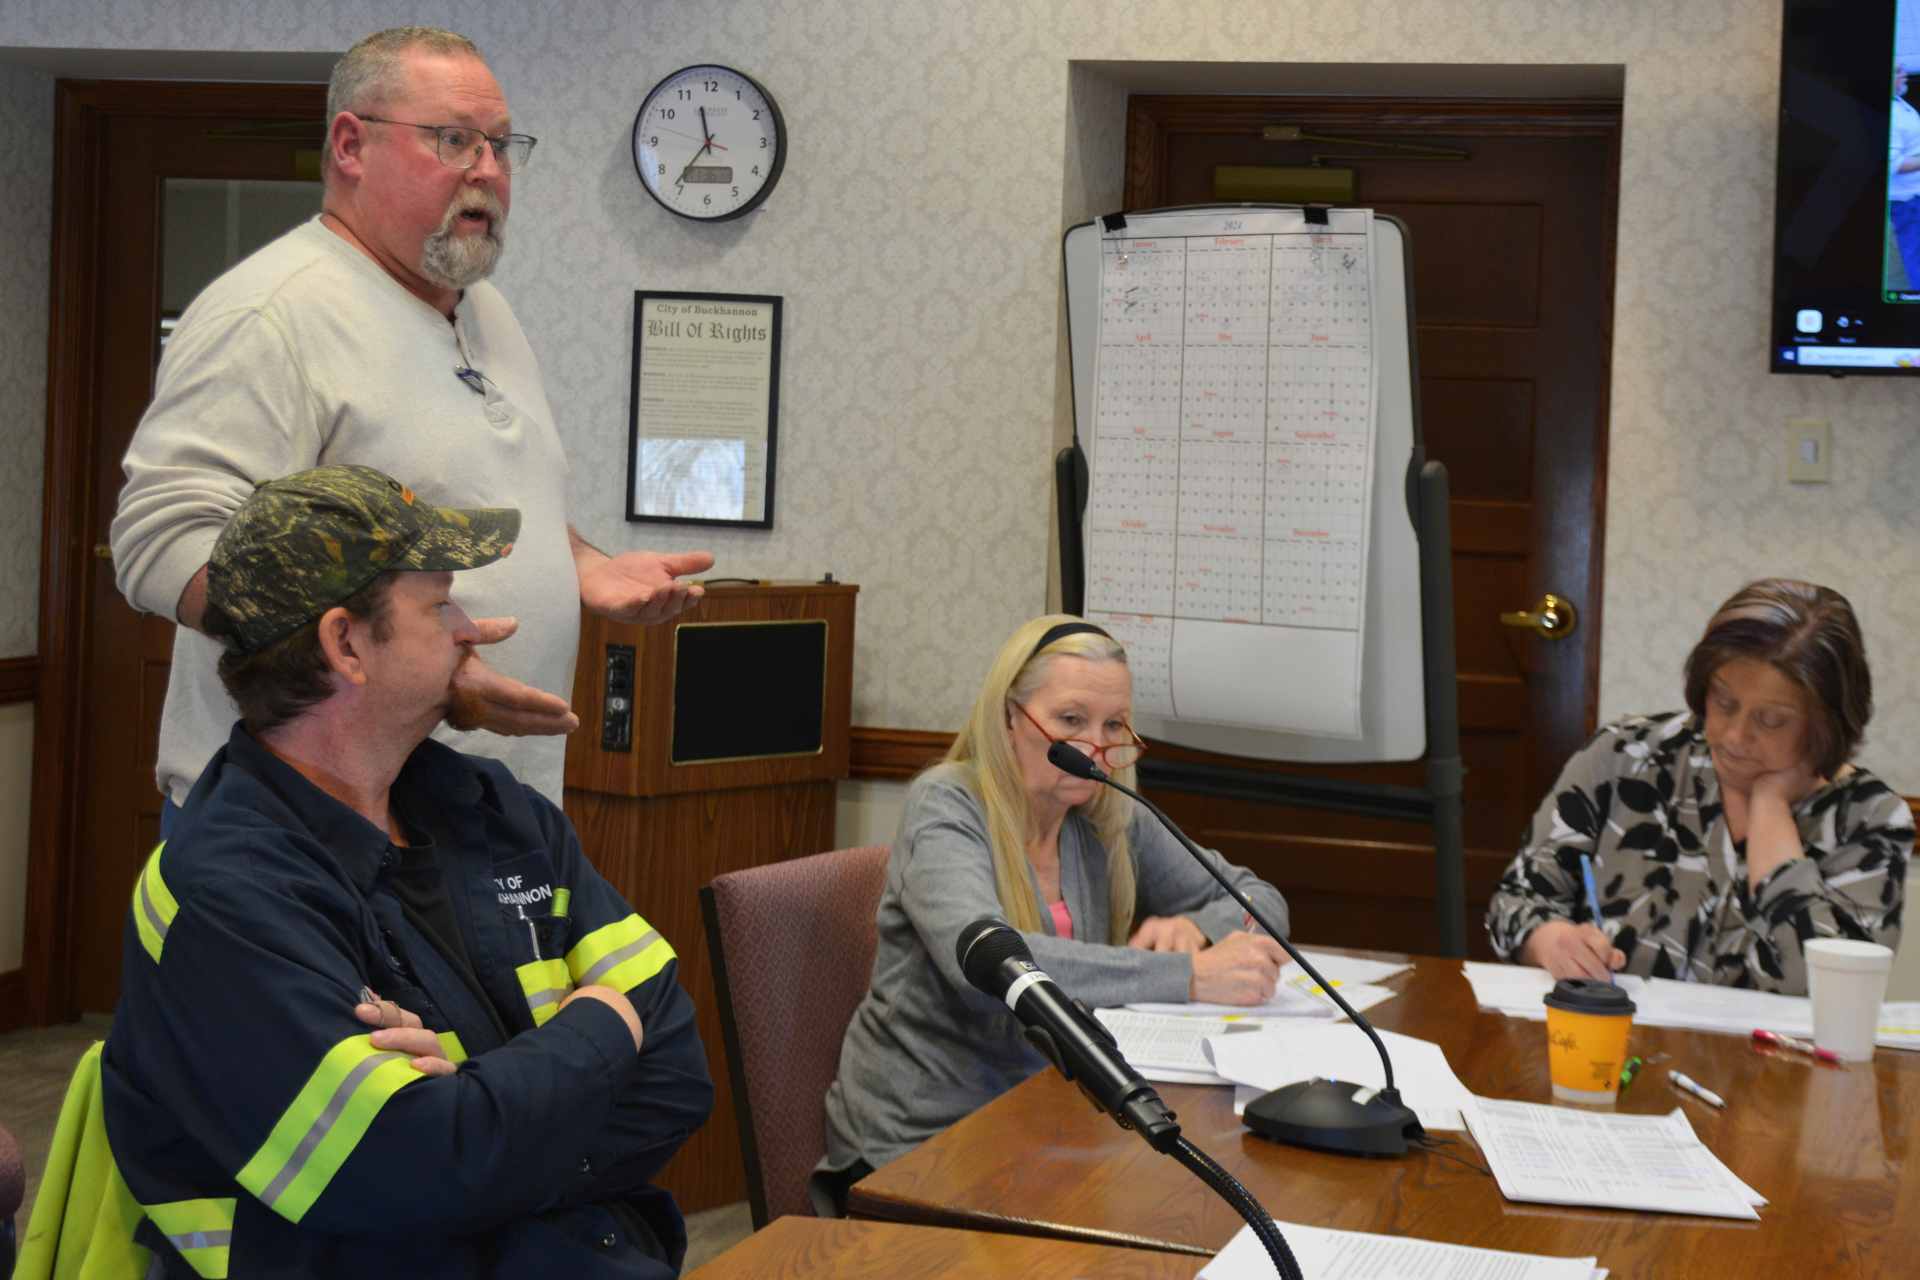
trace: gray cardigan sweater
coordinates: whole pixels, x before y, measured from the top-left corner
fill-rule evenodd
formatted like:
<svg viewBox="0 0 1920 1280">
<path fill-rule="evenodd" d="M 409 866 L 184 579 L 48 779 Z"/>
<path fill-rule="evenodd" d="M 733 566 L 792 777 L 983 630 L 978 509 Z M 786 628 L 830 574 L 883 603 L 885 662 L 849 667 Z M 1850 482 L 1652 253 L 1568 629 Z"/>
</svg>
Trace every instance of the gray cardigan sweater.
<svg viewBox="0 0 1920 1280">
<path fill-rule="evenodd" d="M 966 784 L 966 769 L 949 763 L 927 771 L 911 787 L 877 913 L 878 944 L 871 987 L 846 1030 L 838 1074 L 826 1098 L 826 1170 L 843 1170 L 862 1158 L 876 1168 L 898 1157 L 1042 1068 L 1046 1061 L 1022 1038 L 1020 1025 L 1005 1005 L 971 987 L 957 965 L 954 948 L 961 929 L 978 918 L 1005 915 L 996 892 L 984 809 Z M 1186 1001 L 1192 972 L 1192 956 L 1109 945 L 1108 859 L 1090 824 L 1077 810 L 1069 814 L 1060 834 L 1061 891 L 1081 940 L 1055 936 L 1051 919 L 1043 912 L 1043 932 L 1024 934 L 1037 962 L 1066 991 L 1094 1008 L 1134 1001 Z M 1243 911 L 1151 815 L 1136 805 L 1128 839 L 1136 870 L 1138 917 L 1186 915 L 1213 941 L 1245 926 Z M 1275 889 L 1209 851 L 1209 857 L 1284 930 L 1291 930 L 1285 901 Z"/>
</svg>

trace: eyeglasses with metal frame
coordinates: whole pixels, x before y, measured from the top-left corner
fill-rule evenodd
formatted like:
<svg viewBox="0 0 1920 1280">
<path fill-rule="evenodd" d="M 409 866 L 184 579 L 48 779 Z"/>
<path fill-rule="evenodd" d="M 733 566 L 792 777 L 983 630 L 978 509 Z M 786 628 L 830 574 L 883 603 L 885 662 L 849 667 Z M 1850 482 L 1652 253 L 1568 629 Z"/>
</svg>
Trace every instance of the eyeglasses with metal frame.
<svg viewBox="0 0 1920 1280">
<path fill-rule="evenodd" d="M 364 122 L 387 124 L 426 130 L 435 134 L 438 159 L 444 166 L 460 170 L 471 169 L 478 161 L 482 142 L 490 147 L 503 172 L 515 174 L 525 170 L 538 139 L 525 134 L 486 135 L 478 129 L 465 126 L 424 124 L 359 114 L 354 116 Z"/>
<path fill-rule="evenodd" d="M 1106 745 L 1101 745 L 1082 739 L 1054 737 L 1021 703 L 1008 699 L 1050 743 L 1063 743 L 1098 763 L 1109 772 L 1130 767 L 1146 753 L 1148 746 L 1137 734 L 1129 723 L 1122 722 L 1131 741 Z"/>
</svg>

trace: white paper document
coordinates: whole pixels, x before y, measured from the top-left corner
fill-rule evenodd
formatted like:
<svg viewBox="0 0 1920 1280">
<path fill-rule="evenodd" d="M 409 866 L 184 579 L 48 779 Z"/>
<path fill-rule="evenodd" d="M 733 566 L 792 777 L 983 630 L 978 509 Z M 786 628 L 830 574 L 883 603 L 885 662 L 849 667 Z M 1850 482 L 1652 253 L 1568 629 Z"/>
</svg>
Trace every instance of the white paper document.
<svg viewBox="0 0 1920 1280">
<path fill-rule="evenodd" d="M 1750 1219 L 1757 1219 L 1754 1203 L 1765 1201 L 1741 1182 L 1698 1138 L 1680 1110 L 1657 1116 L 1622 1114 L 1480 1098 L 1465 1110 L 1469 1125 L 1503 1193 L 1509 1200 Z"/>
<path fill-rule="evenodd" d="M 1285 1222 L 1276 1222 L 1303 1275 L 1319 1280 L 1591 1280 L 1598 1262 L 1595 1258 L 1561 1258 L 1475 1248 L 1402 1237 L 1330 1229 Z M 1270 1280 L 1275 1270 L 1267 1252 L 1251 1228 L 1243 1228 L 1198 1274 L 1195 1280 Z"/>
<path fill-rule="evenodd" d="M 1274 999 L 1257 1006 L 1241 1006 L 1200 1002 L 1169 1003 L 1157 1002 L 1130 1002 L 1126 1008 L 1148 1013 L 1265 1018 L 1306 1017 L 1337 1019 L 1346 1016 L 1297 962 L 1289 961 L 1283 966 Z M 1394 990 L 1373 984 L 1411 969 L 1410 964 L 1308 951 L 1302 953 L 1351 1006 L 1362 1012 L 1398 994 Z"/>
<path fill-rule="evenodd" d="M 1616 980 L 1635 1002 L 1635 1025 L 1746 1035 L 1757 1027 L 1807 1038 L 1814 1034 L 1810 998 L 1668 979 L 1617 975 Z M 1555 982 L 1545 970 L 1528 966 L 1466 961 L 1462 969 L 1481 1008 L 1530 1019 L 1545 1019 L 1543 999 Z M 1884 1004 L 1876 1042 L 1883 1047 L 1920 1049 L 1920 1002 Z"/>
<path fill-rule="evenodd" d="M 1361 1029 L 1348 1022 L 1334 1025 L 1292 1023 L 1266 1025 L 1258 1033 L 1209 1037 L 1205 1046 L 1213 1068 L 1223 1079 L 1264 1092 L 1315 1078 L 1330 1078 L 1380 1088 L 1386 1083 L 1378 1052 Z M 1382 1030 L 1378 1032 L 1393 1062 L 1396 1086 L 1403 1101 L 1429 1130 L 1465 1128 L 1461 1112 L 1474 1098 L 1452 1070 L 1438 1044 Z"/>
<path fill-rule="evenodd" d="M 1377 983 L 1412 969 L 1412 964 L 1302 949 L 1302 954 L 1328 981 L 1337 986 L 1347 983 Z M 1294 977 L 1304 977 L 1304 972 L 1297 963 L 1290 960 L 1282 969 L 1281 980 L 1286 981 Z"/>
<path fill-rule="evenodd" d="M 1292 979 L 1283 978 L 1272 1000 L 1259 1005 L 1245 1006 L 1199 1002 L 1173 1003 L 1136 1002 L 1124 1007 L 1142 1012 L 1212 1016 L 1235 1016 L 1266 1019 L 1297 1018 L 1328 1020 L 1344 1019 L 1346 1015 L 1311 979 L 1297 972 Z M 1398 994 L 1390 988 L 1362 983 L 1346 984 L 1334 981 L 1342 997 L 1356 1010 L 1362 1012 Z"/>
<path fill-rule="evenodd" d="M 1876 1038 L 1877 1044 L 1881 1046 L 1920 1051 L 1920 1002 L 1885 1002 L 1882 1007 L 1882 1015 Z"/>
<path fill-rule="evenodd" d="M 1216 1084 L 1228 1083 L 1214 1069 L 1203 1049 L 1208 1037 L 1256 1033 L 1262 1025 L 1255 1021 L 1216 1017 L 1143 1013 L 1133 1009 L 1095 1009 L 1095 1015 L 1114 1035 L 1123 1056 L 1144 1078 L 1164 1082 Z"/>
</svg>

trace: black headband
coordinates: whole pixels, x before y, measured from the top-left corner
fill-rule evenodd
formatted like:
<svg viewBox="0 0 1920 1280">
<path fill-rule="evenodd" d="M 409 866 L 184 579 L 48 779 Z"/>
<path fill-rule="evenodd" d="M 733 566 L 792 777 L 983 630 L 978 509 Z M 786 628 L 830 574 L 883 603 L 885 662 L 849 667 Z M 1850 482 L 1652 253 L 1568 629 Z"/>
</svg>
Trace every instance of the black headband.
<svg viewBox="0 0 1920 1280">
<path fill-rule="evenodd" d="M 1097 634 L 1112 641 L 1111 635 L 1103 629 L 1091 623 L 1078 620 L 1058 624 L 1048 629 L 1042 636 L 1029 654 L 1028 663 L 1043 650 L 1056 641 L 1070 635 L 1085 633 Z"/>
</svg>

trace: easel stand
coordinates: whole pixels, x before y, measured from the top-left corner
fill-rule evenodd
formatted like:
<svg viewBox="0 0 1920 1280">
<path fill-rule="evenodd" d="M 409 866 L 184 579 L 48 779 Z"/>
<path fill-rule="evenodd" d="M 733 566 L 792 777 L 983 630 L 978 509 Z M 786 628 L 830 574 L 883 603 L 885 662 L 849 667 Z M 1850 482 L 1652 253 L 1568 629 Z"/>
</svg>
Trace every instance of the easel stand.
<svg viewBox="0 0 1920 1280">
<path fill-rule="evenodd" d="M 1444 464 L 1424 459 L 1424 446 L 1415 444 L 1408 466 L 1407 499 L 1419 545 L 1426 737 L 1426 786 L 1421 788 L 1269 773 L 1229 766 L 1144 758 L 1138 772 L 1142 788 L 1169 788 L 1204 795 L 1431 823 L 1435 846 L 1435 909 L 1443 954 L 1464 958 L 1466 949 L 1462 788 L 1465 770 L 1460 751 L 1452 586 L 1448 480 Z M 1086 463 L 1077 445 L 1064 449 L 1056 460 L 1063 564 L 1063 597 L 1068 613 L 1084 612 L 1084 582 L 1080 567 L 1080 518 L 1086 499 Z"/>
</svg>

